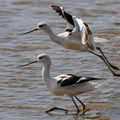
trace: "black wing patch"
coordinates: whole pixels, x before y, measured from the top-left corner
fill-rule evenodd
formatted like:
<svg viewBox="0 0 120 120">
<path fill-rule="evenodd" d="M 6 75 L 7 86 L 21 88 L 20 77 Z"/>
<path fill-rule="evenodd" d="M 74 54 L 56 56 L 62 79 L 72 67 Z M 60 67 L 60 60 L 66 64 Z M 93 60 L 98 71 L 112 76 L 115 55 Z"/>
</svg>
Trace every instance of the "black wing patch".
<svg viewBox="0 0 120 120">
<path fill-rule="evenodd" d="M 64 87 L 62 86 L 68 86 L 78 84 L 84 83 L 89 81 L 96 80 L 101 80 L 101 78 L 87 77 L 78 76 L 70 74 L 69 75 L 68 73 L 69 77 L 62 79 L 57 82 L 58 86 Z"/>
<path fill-rule="evenodd" d="M 76 84 L 76 82 L 82 77 L 78 77 L 74 75 L 70 74 L 68 74 L 70 77 L 65 78 L 58 81 L 57 84 L 62 87 L 63 86 L 67 86 L 71 85 Z"/>
<path fill-rule="evenodd" d="M 69 27 L 69 24 L 73 26 L 72 30 L 70 27 L 70 30 L 68 26 L 66 29 L 66 31 L 70 31 L 71 32 L 73 30 L 74 26 L 74 22 L 72 16 L 73 15 L 71 15 L 64 10 L 63 7 L 58 6 L 54 5 L 50 5 L 53 9 L 54 10 L 58 13 L 59 13 L 60 17 L 61 15 L 63 19 L 64 18 L 66 21 L 67 19 L 68 25 Z"/>
<path fill-rule="evenodd" d="M 88 25 L 85 23 L 83 24 L 85 25 L 87 29 L 88 35 L 92 35 L 92 34 L 91 30 L 90 30 Z"/>
<path fill-rule="evenodd" d="M 80 80 L 76 83 L 78 84 L 90 81 L 97 80 L 102 80 L 102 78 L 98 78 L 90 77 L 82 77 L 84 78 Z"/>
</svg>

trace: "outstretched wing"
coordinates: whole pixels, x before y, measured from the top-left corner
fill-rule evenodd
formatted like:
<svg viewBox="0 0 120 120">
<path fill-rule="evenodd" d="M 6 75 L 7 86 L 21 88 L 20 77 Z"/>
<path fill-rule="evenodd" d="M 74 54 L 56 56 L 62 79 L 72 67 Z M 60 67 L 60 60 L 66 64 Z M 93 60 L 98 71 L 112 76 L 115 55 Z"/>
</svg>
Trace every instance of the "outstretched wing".
<svg viewBox="0 0 120 120">
<path fill-rule="evenodd" d="M 63 7 L 58 6 L 54 5 L 50 5 L 53 9 L 54 10 L 67 21 L 67 27 L 65 31 L 70 31 L 71 33 L 73 32 L 77 32 L 79 31 L 81 35 L 81 38 L 80 39 L 83 44 L 87 44 L 88 45 L 90 49 L 94 51 L 96 49 L 92 34 L 92 33 L 88 25 L 85 23 L 79 18 L 75 16 L 73 16 L 66 12 Z"/>
<path fill-rule="evenodd" d="M 75 16 L 75 20 L 77 24 L 76 23 L 76 27 L 78 24 L 78 28 L 80 32 L 81 30 L 81 39 L 83 44 L 86 44 L 88 41 L 88 36 L 92 34 L 92 33 L 89 28 L 89 27 L 85 22 L 84 24 L 83 20 L 76 17 Z"/>
<path fill-rule="evenodd" d="M 82 44 L 87 44 L 91 50 L 95 50 L 95 44 L 93 38 L 92 33 L 88 25 L 87 24 L 83 22 L 83 20 L 75 16 L 73 16 L 74 24 L 75 22 L 75 27 L 72 32 L 75 33 L 79 31 L 81 35 L 81 39 L 80 37 Z"/>
<path fill-rule="evenodd" d="M 74 22 L 72 16 L 73 15 L 71 15 L 65 11 L 63 7 L 58 6 L 54 5 L 50 5 L 53 9 L 54 10 L 61 16 L 63 17 L 61 18 L 64 18 L 67 22 L 67 27 L 65 31 L 70 31 L 71 32 L 73 30 L 74 26 Z"/>
<path fill-rule="evenodd" d="M 78 76 L 70 74 L 65 75 L 68 76 L 66 78 L 62 78 L 57 82 L 58 86 L 63 87 L 64 86 L 68 86 L 78 84 L 84 83 L 89 81 L 96 80 L 101 80 L 101 78 L 87 77 Z"/>
</svg>

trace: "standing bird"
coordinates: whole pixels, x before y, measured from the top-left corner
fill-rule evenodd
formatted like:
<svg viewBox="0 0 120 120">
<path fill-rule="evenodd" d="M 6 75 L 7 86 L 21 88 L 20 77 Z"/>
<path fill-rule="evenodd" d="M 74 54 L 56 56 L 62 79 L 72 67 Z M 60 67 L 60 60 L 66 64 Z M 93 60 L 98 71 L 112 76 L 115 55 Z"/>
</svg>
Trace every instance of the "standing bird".
<svg viewBox="0 0 120 120">
<path fill-rule="evenodd" d="M 83 20 L 75 16 L 73 16 L 66 12 L 63 8 L 64 7 L 54 6 L 56 5 L 51 5 L 52 8 L 64 18 L 66 19 L 67 23 L 67 27 L 64 33 L 61 33 L 57 35 L 53 32 L 49 25 L 43 22 L 38 23 L 37 28 L 28 32 L 26 32 L 19 35 L 22 35 L 27 34 L 37 30 L 42 30 L 47 33 L 51 40 L 67 49 L 77 50 L 81 52 L 89 52 L 101 58 L 107 66 L 114 76 L 116 76 L 120 77 L 120 74 L 115 73 L 111 68 L 112 68 L 116 70 L 120 70 L 119 68 L 111 64 L 106 57 L 103 52 L 101 48 L 99 47 L 95 47 L 95 43 L 94 42 L 92 33 L 89 27 L 86 23 L 83 22 Z M 100 51 L 101 55 L 98 54 L 94 52 L 96 49 Z"/>
<path fill-rule="evenodd" d="M 101 80 L 101 78 L 87 77 L 78 76 L 71 74 L 64 74 L 54 77 L 53 78 L 50 74 L 51 60 L 49 56 L 45 54 L 40 54 L 39 56 L 38 54 L 37 60 L 34 61 L 24 65 L 19 66 L 17 67 L 21 67 L 29 65 L 34 63 L 39 62 L 43 63 L 42 77 L 44 81 L 44 82 L 47 87 L 51 92 L 53 94 L 59 96 L 69 96 L 72 100 L 77 109 L 77 113 L 81 112 L 80 111 L 80 110 L 74 99 L 75 98 L 81 103 L 83 111 L 82 111 L 84 114 L 85 110 L 85 105 L 81 100 L 80 101 L 76 95 L 84 93 L 95 89 L 96 85 L 96 84 L 90 81 L 97 80 Z M 52 108 L 46 111 L 46 113 L 49 113 L 50 111 L 57 110 L 62 110 L 66 112 L 69 110 L 61 108 L 55 107 Z"/>
</svg>

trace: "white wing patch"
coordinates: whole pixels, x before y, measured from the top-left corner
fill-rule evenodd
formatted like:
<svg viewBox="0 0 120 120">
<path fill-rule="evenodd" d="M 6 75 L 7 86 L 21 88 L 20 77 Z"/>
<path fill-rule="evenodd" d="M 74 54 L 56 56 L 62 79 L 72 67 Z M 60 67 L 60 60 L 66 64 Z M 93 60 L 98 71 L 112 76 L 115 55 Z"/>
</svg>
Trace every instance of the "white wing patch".
<svg viewBox="0 0 120 120">
<path fill-rule="evenodd" d="M 85 80 L 86 78 L 87 77 L 82 77 L 75 83 L 79 83 L 81 80 Z"/>
<path fill-rule="evenodd" d="M 75 19 L 79 27 L 79 29 L 81 32 L 81 39 L 83 44 L 86 44 L 88 41 L 88 34 L 86 26 L 85 26 L 83 21 L 82 20 L 82 19 L 77 18 Z"/>
<path fill-rule="evenodd" d="M 69 77 L 70 77 L 70 76 L 66 74 L 64 74 L 54 77 L 56 79 L 59 81 L 59 80 L 63 80 Z"/>
<path fill-rule="evenodd" d="M 58 80 L 57 85 L 61 87 L 66 86 L 75 85 L 76 84 L 80 84 L 90 81 L 96 80 L 100 80 L 100 78 L 88 77 L 77 76 L 72 74 L 65 74 L 61 75 L 56 77 L 54 77 Z"/>
</svg>

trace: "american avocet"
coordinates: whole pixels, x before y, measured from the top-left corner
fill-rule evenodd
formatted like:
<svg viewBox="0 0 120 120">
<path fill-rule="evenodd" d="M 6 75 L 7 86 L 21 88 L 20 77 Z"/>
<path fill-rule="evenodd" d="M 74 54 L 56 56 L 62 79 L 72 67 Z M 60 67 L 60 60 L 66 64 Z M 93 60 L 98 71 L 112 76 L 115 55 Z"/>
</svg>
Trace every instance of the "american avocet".
<svg viewBox="0 0 120 120">
<path fill-rule="evenodd" d="M 37 30 L 42 30 L 46 32 L 51 39 L 53 41 L 67 49 L 77 50 L 83 52 L 89 52 L 101 58 L 110 70 L 114 76 L 119 76 L 120 78 L 120 74 L 115 73 L 111 68 L 118 70 L 120 70 L 119 68 L 113 65 L 108 61 L 101 48 L 99 47 L 95 47 L 95 43 L 94 42 L 92 33 L 88 25 L 82 21 L 83 20 L 75 16 L 73 16 L 66 12 L 63 8 L 64 7 L 54 6 L 56 5 L 51 5 L 52 8 L 64 18 L 66 19 L 67 23 L 67 27 L 64 33 L 63 33 L 56 35 L 52 30 L 49 25 L 43 22 L 39 23 L 38 22 L 37 28 L 28 32 L 19 35 L 22 35 L 30 33 Z M 100 55 L 94 52 L 96 49 L 99 50 L 102 55 Z"/>
<path fill-rule="evenodd" d="M 89 91 L 94 90 L 97 84 L 96 84 L 90 81 L 97 80 L 101 80 L 101 78 L 87 77 L 78 76 L 71 74 L 64 74 L 54 77 L 53 78 L 50 74 L 51 60 L 49 56 L 45 54 L 40 54 L 39 56 L 38 54 L 37 60 L 34 61 L 24 65 L 18 66 L 21 67 L 25 66 L 38 62 L 44 63 L 43 64 L 42 77 L 44 81 L 44 82 L 47 87 L 51 92 L 53 94 L 59 96 L 69 96 L 71 98 L 77 109 L 77 113 L 81 111 L 80 110 L 76 103 L 74 99 L 75 98 L 81 103 L 83 111 L 84 114 L 85 110 L 85 106 L 84 104 L 81 100 L 80 101 L 76 95 L 84 93 Z M 59 110 L 63 110 L 67 112 L 68 110 L 60 108 L 54 107 L 46 111 L 48 114 L 49 112 L 57 109 Z"/>
</svg>

